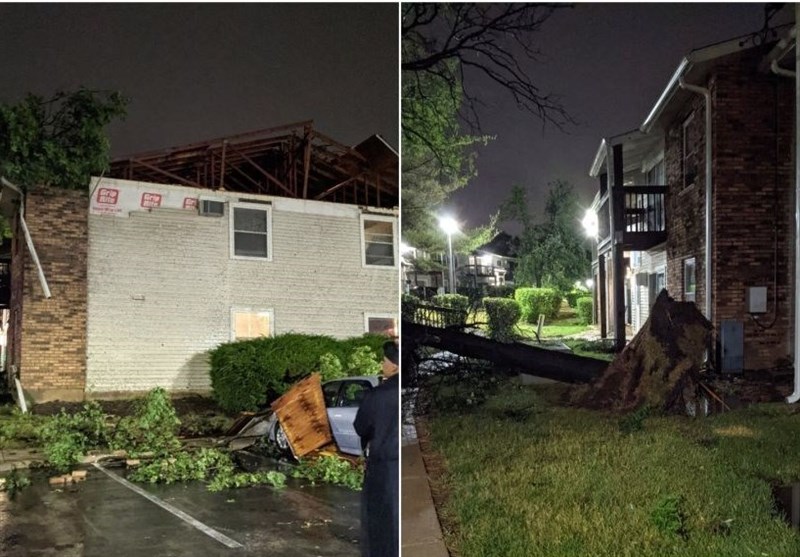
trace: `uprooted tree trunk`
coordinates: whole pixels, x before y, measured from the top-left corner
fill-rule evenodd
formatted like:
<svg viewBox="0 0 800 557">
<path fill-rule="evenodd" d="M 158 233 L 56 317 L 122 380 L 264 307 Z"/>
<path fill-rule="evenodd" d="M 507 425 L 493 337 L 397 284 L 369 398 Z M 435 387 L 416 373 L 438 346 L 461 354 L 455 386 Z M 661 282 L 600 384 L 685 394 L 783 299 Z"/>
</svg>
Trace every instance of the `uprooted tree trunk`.
<svg viewBox="0 0 800 557">
<path fill-rule="evenodd" d="M 613 410 L 623 412 L 646 406 L 668 412 L 685 411 L 686 405 L 696 403 L 696 394 L 700 371 L 703 365 L 705 350 L 709 345 L 712 326 L 693 303 L 674 301 L 664 289 L 658 296 L 651 310 L 649 318 L 627 346 L 619 353 L 601 376 L 591 384 L 576 394 L 575 400 L 579 405 L 591 408 Z"/>
</svg>

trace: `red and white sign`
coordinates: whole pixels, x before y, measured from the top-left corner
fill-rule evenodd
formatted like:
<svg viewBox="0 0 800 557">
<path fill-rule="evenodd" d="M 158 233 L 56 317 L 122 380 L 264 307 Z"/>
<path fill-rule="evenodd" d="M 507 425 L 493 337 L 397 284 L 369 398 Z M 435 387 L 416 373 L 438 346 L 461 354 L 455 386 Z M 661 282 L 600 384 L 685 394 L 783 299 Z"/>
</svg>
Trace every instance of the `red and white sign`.
<svg viewBox="0 0 800 557">
<path fill-rule="evenodd" d="M 123 217 L 128 217 L 131 213 L 139 211 L 151 211 L 160 209 L 179 210 L 197 213 L 199 205 L 199 195 L 191 189 L 183 187 L 105 178 L 101 182 L 102 186 L 97 188 L 97 192 L 91 196 L 90 214 Z"/>
<path fill-rule="evenodd" d="M 99 188 L 97 196 L 97 201 L 99 204 L 110 205 L 116 205 L 118 201 L 119 197 L 119 190 L 112 188 Z"/>
<path fill-rule="evenodd" d="M 161 206 L 162 199 L 162 195 L 156 193 L 146 192 L 142 194 L 140 206 L 144 208 L 157 208 Z"/>
</svg>

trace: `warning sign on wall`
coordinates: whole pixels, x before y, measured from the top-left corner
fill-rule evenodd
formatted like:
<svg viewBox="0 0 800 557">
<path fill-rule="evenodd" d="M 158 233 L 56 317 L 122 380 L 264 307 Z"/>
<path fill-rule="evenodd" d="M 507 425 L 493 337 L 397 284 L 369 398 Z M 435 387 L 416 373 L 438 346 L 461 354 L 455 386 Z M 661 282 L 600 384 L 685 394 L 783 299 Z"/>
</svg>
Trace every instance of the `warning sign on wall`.
<svg viewBox="0 0 800 557">
<path fill-rule="evenodd" d="M 190 211 L 197 211 L 198 205 L 198 197 L 190 192 L 180 189 L 172 189 L 166 186 L 161 188 L 158 184 L 140 183 L 119 183 L 110 179 L 111 184 L 96 188 L 91 198 L 90 209 L 91 214 L 127 217 L 132 211 L 148 211 L 159 208 L 180 209 Z"/>
</svg>

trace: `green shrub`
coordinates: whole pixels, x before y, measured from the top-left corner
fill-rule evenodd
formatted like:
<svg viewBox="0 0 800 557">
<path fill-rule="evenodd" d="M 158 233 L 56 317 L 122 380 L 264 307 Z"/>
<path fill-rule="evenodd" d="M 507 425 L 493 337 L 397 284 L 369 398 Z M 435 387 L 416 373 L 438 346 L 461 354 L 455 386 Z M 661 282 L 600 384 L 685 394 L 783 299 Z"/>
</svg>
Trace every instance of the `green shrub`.
<svg viewBox="0 0 800 557">
<path fill-rule="evenodd" d="M 432 297 L 432 303 L 437 306 L 460 311 L 468 312 L 470 308 L 470 301 L 469 297 L 461 294 L 440 294 Z"/>
<path fill-rule="evenodd" d="M 592 323 L 593 311 L 593 301 L 592 297 L 583 297 L 578 299 L 576 303 L 577 313 L 583 324 L 587 325 Z"/>
<path fill-rule="evenodd" d="M 558 315 L 562 300 L 560 293 L 556 290 L 552 288 L 534 288 L 524 287 L 522 288 L 517 288 L 514 295 L 516 301 L 519 303 L 522 314 L 522 319 L 529 323 L 536 323 L 540 314 L 544 314 L 547 319 L 556 319 Z"/>
<path fill-rule="evenodd" d="M 513 341 L 514 335 L 514 328 L 520 318 L 521 314 L 520 308 L 518 302 L 512 299 L 487 297 L 482 300 L 487 314 L 489 333 L 490 338 L 503 342 L 509 342 Z"/>
<path fill-rule="evenodd" d="M 421 302 L 419 298 L 413 295 L 404 293 L 401 297 L 401 315 L 403 319 L 414 322 L 415 318 L 415 313 Z"/>
<path fill-rule="evenodd" d="M 294 382 L 326 365 L 328 373 L 335 372 L 332 356 L 351 365 L 354 352 L 361 347 L 369 348 L 378 366 L 382 358 L 382 347 L 387 338 L 382 335 L 369 335 L 343 340 L 338 340 L 327 336 L 290 333 L 274 337 L 253 339 L 224 344 L 211 351 L 211 382 L 215 399 L 223 409 L 229 412 L 255 410 L 284 393 Z M 361 368 L 368 353 L 365 348 L 360 352 Z M 361 374 L 368 374 L 370 368 Z"/>
<path fill-rule="evenodd" d="M 468 300 L 468 311 L 479 306 L 485 294 L 485 289 L 484 285 L 479 285 L 475 286 L 458 286 L 457 291 L 458 295 L 466 296 Z"/>
<path fill-rule="evenodd" d="M 371 347 L 367 346 L 359 346 L 354 349 L 349 356 L 346 372 L 346 376 L 379 375 L 382 370 L 382 356 L 380 361 L 376 360 L 375 353 Z"/>
<path fill-rule="evenodd" d="M 313 460 L 307 459 L 301 460 L 292 472 L 292 476 L 296 478 L 304 478 L 310 480 L 313 484 L 320 482 L 346 486 L 354 490 L 361 490 L 363 486 L 364 470 L 362 466 L 354 466 L 348 460 L 335 456 L 326 455 Z"/>
<path fill-rule="evenodd" d="M 84 405 L 83 410 L 74 414 L 68 414 L 64 410 L 44 423 L 38 433 L 48 465 L 61 472 L 67 471 L 72 466 L 79 462 L 88 449 L 95 448 L 107 445 L 110 438 L 103 411 L 97 402 L 89 402 Z"/>
<path fill-rule="evenodd" d="M 486 285 L 486 296 L 496 298 L 514 298 L 514 294 L 515 290 L 513 286 L 509 285 Z"/>
<path fill-rule="evenodd" d="M 445 321 L 445 326 L 456 326 L 465 324 L 471 307 L 471 303 L 468 297 L 460 294 L 442 294 L 432 297 L 432 305 L 453 310 L 452 315 L 448 315 Z"/>
<path fill-rule="evenodd" d="M 163 388 L 157 388 L 150 391 L 145 398 L 136 401 L 133 414 L 122 418 L 118 423 L 113 437 L 112 446 L 119 449 L 124 449 L 133 455 L 141 453 L 153 453 L 157 456 L 165 456 L 181 447 L 177 436 L 180 426 L 180 421 L 169 396 Z"/>
<path fill-rule="evenodd" d="M 571 308 L 577 308 L 577 300 L 587 296 L 591 293 L 585 288 L 581 287 L 574 287 L 566 293 L 564 297 Z"/>
<path fill-rule="evenodd" d="M 345 377 L 346 376 L 344 367 L 339 359 L 335 354 L 329 353 L 325 353 L 320 358 L 319 367 L 319 371 L 321 375 L 322 381 L 328 381 Z"/>
</svg>

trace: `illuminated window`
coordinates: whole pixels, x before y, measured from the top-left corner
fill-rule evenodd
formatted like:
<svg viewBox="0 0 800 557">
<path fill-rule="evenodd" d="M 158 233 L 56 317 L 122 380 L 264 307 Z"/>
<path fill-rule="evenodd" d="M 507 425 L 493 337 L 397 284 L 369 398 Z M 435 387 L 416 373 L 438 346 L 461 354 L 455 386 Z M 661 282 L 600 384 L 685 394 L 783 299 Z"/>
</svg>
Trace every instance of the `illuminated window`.
<svg viewBox="0 0 800 557">
<path fill-rule="evenodd" d="M 396 267 L 396 219 L 392 217 L 386 217 L 370 215 L 362 215 L 362 261 L 364 266 L 373 267 Z"/>
<path fill-rule="evenodd" d="M 684 301 L 695 302 L 696 300 L 696 267 L 695 258 L 694 257 L 684 260 L 684 275 L 683 279 L 684 285 Z"/>
<path fill-rule="evenodd" d="M 395 316 L 391 314 L 365 314 L 365 332 L 373 334 L 382 334 L 391 337 L 396 336 L 396 327 L 397 321 Z"/>
<path fill-rule="evenodd" d="M 231 256 L 235 258 L 271 260 L 271 207 L 267 205 L 239 203 L 232 205 L 230 222 L 231 246 Z"/>
<path fill-rule="evenodd" d="M 231 311 L 231 341 L 273 336 L 274 318 L 273 310 L 254 310 L 245 308 L 241 309 L 233 308 Z"/>
</svg>

